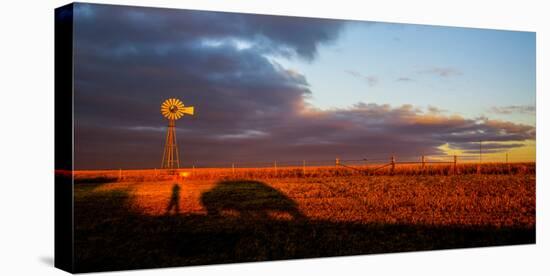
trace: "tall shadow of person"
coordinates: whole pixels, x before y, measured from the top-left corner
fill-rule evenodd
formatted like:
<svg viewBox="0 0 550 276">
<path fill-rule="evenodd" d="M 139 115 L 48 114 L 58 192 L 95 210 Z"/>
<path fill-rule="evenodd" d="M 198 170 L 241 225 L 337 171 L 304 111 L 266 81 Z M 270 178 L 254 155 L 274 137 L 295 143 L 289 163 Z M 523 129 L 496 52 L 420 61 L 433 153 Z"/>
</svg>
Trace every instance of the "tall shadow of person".
<svg viewBox="0 0 550 276">
<path fill-rule="evenodd" d="M 212 189 L 202 194 L 201 199 L 202 204 L 207 210 L 208 216 L 215 217 L 220 217 L 227 213 L 238 216 L 244 219 L 272 219 L 276 215 L 297 220 L 306 218 L 299 210 L 295 202 L 279 191 L 261 182 L 248 180 L 233 180 L 231 181 L 221 181 Z"/>
<path fill-rule="evenodd" d="M 175 215 L 179 214 L 179 208 L 180 192 L 180 188 L 178 184 L 176 183 L 175 183 L 172 188 L 172 191 L 170 200 L 166 210 L 166 215 L 169 215 L 172 210 L 173 210 Z"/>
</svg>

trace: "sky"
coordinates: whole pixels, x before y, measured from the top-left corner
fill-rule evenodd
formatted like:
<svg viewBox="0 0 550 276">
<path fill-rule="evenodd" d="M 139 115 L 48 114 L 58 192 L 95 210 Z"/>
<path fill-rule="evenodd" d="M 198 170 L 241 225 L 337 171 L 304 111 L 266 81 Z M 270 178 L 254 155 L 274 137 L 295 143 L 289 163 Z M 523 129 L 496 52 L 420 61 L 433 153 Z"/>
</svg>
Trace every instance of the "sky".
<svg viewBox="0 0 550 276">
<path fill-rule="evenodd" d="M 160 113 L 160 104 L 167 98 L 175 97 L 195 107 L 196 116 L 186 116 L 176 122 L 181 166 L 221 166 L 232 163 L 277 162 L 305 160 L 368 159 L 388 158 L 392 154 L 399 160 L 417 160 L 422 154 L 434 159 L 457 154 L 461 160 L 477 160 L 481 140 L 484 161 L 503 161 L 507 153 L 510 161 L 535 161 L 535 33 L 510 31 L 355 21 L 103 5 L 74 4 L 74 23 L 75 169 L 152 168 L 160 166 L 168 122 Z"/>
</svg>

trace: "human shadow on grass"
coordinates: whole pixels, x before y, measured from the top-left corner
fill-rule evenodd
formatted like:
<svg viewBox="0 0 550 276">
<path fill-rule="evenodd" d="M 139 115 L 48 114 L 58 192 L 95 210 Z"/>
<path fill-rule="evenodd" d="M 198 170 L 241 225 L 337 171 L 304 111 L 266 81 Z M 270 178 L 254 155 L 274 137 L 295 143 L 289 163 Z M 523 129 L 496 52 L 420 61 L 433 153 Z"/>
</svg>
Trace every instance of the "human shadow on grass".
<svg viewBox="0 0 550 276">
<path fill-rule="evenodd" d="M 228 263 L 352 255 L 505 245 L 535 243 L 535 228 L 493 227 L 441 226 L 410 224 L 362 224 L 308 219 L 300 213 L 296 203 L 282 193 L 262 182 L 245 180 L 219 182 L 213 189 L 204 193 L 200 199 L 209 214 L 203 215 L 187 215 L 147 216 L 133 210 L 130 191 L 100 192 L 75 202 L 75 248 L 77 272 L 82 272 Z M 177 187 L 185 193 L 185 184 Z M 171 197 L 166 206 L 173 205 Z M 180 191 L 176 190 L 178 199 Z"/>
<path fill-rule="evenodd" d="M 175 215 L 179 214 L 179 210 L 180 192 L 180 187 L 178 183 L 175 183 L 172 188 L 172 190 L 170 200 L 166 209 L 166 214 L 168 215 L 172 212 L 172 210 Z"/>
</svg>

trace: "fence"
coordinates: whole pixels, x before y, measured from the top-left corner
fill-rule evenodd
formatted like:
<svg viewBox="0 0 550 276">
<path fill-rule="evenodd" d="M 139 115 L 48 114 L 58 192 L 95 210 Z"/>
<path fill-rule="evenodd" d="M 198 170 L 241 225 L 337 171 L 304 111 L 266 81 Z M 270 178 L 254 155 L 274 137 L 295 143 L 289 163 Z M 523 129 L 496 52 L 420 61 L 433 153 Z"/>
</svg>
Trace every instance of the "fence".
<svg viewBox="0 0 550 276">
<path fill-rule="evenodd" d="M 404 158 L 399 160 L 396 155 L 391 155 L 387 157 L 377 156 L 355 159 L 343 159 L 337 158 L 330 160 L 326 159 L 322 160 L 305 160 L 283 161 L 261 162 L 246 162 L 218 163 L 203 165 L 195 163 L 194 165 L 187 164 L 183 170 L 189 171 L 190 168 L 193 176 L 196 171 L 204 169 L 224 171 L 235 175 L 241 172 L 245 169 L 268 169 L 276 174 L 279 171 L 291 169 L 297 172 L 301 171 L 302 175 L 313 175 L 312 171 L 322 169 L 326 170 L 345 169 L 364 174 L 375 174 L 379 171 L 384 171 L 384 174 L 395 174 L 399 166 L 399 174 L 405 170 L 401 167 L 406 167 L 412 173 L 434 172 L 436 170 L 440 171 L 444 168 L 446 174 L 456 174 L 460 171 L 467 173 L 481 173 L 484 166 L 486 172 L 489 164 L 495 164 L 491 167 L 491 171 L 496 171 L 504 173 L 510 173 L 513 169 L 508 161 L 508 155 L 507 153 L 501 162 L 489 162 L 485 161 L 482 166 L 478 155 L 434 155 Z"/>
<path fill-rule="evenodd" d="M 404 158 L 399 158 L 394 155 L 384 156 L 374 156 L 366 158 L 346 159 L 303 160 L 262 162 L 236 162 L 228 163 L 222 162 L 211 164 L 189 163 L 176 170 L 158 169 L 124 170 L 82 171 L 78 173 L 79 177 L 85 178 L 89 176 L 101 174 L 102 176 L 116 179 L 143 178 L 160 179 L 177 173 L 199 178 L 217 177 L 221 175 L 225 177 L 283 177 L 328 176 L 365 175 L 390 175 L 399 174 L 403 175 L 436 174 L 501 174 L 534 173 L 537 165 L 533 162 L 508 162 L 508 154 L 499 162 L 479 162 L 478 156 L 468 155 L 434 155 Z"/>
<path fill-rule="evenodd" d="M 224 162 L 210 162 L 207 164 L 194 163 L 188 164 L 184 167 L 195 169 L 202 168 L 230 168 L 234 170 L 241 168 L 272 168 L 276 170 L 280 168 L 289 167 L 298 167 L 305 168 L 310 167 L 337 166 L 353 169 L 358 169 L 354 166 L 365 166 L 380 165 L 379 169 L 386 167 L 390 167 L 394 169 L 398 165 L 409 165 L 418 164 L 422 169 L 430 164 L 451 164 L 455 168 L 459 160 L 470 163 L 476 163 L 478 157 L 473 155 L 431 155 L 427 156 L 423 155 L 417 158 L 410 158 L 398 159 L 396 155 L 391 155 L 388 157 L 363 158 L 359 159 L 339 159 L 341 158 L 318 160 L 305 160 L 283 161 L 261 162 L 234 162 L 230 163 Z M 508 159 L 508 155 L 506 155 L 506 160 L 491 162 L 486 161 L 483 163 L 504 163 L 509 164 Z"/>
</svg>

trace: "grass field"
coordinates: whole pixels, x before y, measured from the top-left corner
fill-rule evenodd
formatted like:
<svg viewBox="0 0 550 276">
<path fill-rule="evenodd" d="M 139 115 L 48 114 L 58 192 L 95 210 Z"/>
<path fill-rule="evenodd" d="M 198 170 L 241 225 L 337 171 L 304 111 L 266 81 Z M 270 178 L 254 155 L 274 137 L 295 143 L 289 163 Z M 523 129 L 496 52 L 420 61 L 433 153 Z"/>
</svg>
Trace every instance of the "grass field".
<svg viewBox="0 0 550 276">
<path fill-rule="evenodd" d="M 258 169 L 199 169 L 176 178 L 163 172 L 153 170 L 133 171 L 83 171 L 75 173 L 75 248 L 77 271 L 93 271 L 301 258 L 501 245 L 535 243 L 535 173 L 534 164 L 484 164 L 479 175 L 474 165 L 461 165 L 457 175 L 446 166 L 432 166 L 421 171 L 417 166 L 397 167 L 391 176 L 389 172 L 370 174 L 355 170 L 336 168 L 308 168 L 305 176 L 300 168 Z"/>
</svg>

